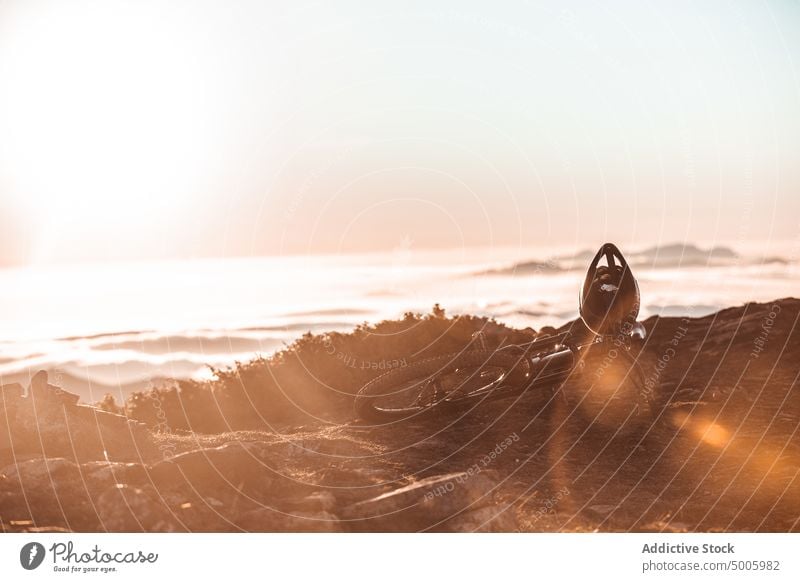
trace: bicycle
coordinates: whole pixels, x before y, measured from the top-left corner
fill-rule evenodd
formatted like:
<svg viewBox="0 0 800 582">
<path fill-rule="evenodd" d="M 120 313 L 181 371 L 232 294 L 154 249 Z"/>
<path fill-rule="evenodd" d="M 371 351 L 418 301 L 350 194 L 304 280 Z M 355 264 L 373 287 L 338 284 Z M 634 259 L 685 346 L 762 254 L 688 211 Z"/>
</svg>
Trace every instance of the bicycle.
<svg viewBox="0 0 800 582">
<path fill-rule="evenodd" d="M 644 391 L 645 377 L 640 357 L 646 334 L 644 327 L 636 321 L 641 305 L 638 284 L 621 252 L 614 244 L 606 243 L 600 248 L 589 266 L 580 295 L 580 325 L 558 334 L 537 338 L 530 342 L 488 349 L 483 345 L 475 349 L 474 342 L 463 351 L 422 360 L 388 372 L 367 383 L 357 394 L 354 406 L 356 414 L 363 421 L 380 424 L 433 414 L 455 414 L 482 402 L 518 396 L 526 391 L 548 389 L 555 393 L 570 378 L 578 374 L 584 387 L 579 401 L 599 419 L 610 409 L 613 413 L 605 422 L 637 424 L 650 417 L 652 397 Z M 480 344 L 483 339 L 479 334 L 476 340 Z"/>
</svg>

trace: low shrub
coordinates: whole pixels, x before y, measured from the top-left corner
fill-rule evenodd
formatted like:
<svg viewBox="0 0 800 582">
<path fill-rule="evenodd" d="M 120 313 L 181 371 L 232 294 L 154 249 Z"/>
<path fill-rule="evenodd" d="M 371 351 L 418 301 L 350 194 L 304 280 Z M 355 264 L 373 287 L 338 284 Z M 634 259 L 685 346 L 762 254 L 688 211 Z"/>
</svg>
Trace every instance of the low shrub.
<svg viewBox="0 0 800 582">
<path fill-rule="evenodd" d="M 335 422 L 350 419 L 353 395 L 365 384 L 380 374 L 418 360 L 462 350 L 475 341 L 474 334 L 481 331 L 486 347 L 495 347 L 503 341 L 516 343 L 532 339 L 533 330 L 514 330 L 487 318 L 471 316 L 448 317 L 437 304 L 429 315 L 407 314 L 401 319 L 360 325 L 348 333 L 305 334 L 290 345 L 269 357 L 262 357 L 224 369 L 212 369 L 215 378 L 206 382 L 182 381 L 132 394 L 125 403 L 125 411 L 130 417 L 144 422 L 158 430 L 189 430 L 206 433 L 261 428 L 273 424 L 304 424 L 313 419 Z"/>
</svg>

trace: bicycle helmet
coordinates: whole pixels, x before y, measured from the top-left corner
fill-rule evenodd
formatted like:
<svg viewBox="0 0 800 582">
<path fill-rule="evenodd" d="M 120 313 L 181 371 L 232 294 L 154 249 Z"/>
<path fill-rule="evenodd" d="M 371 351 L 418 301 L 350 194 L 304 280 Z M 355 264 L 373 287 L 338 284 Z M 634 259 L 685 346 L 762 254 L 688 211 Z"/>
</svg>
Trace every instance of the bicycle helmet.
<svg viewBox="0 0 800 582">
<path fill-rule="evenodd" d="M 585 278 L 580 297 L 580 315 L 585 325 L 594 333 L 600 335 L 610 335 L 627 332 L 635 325 L 640 305 L 640 298 L 638 285 L 623 255 L 614 244 L 606 243 L 600 248 L 590 265 Z M 605 265 L 600 264 L 602 259 L 605 259 Z"/>
</svg>

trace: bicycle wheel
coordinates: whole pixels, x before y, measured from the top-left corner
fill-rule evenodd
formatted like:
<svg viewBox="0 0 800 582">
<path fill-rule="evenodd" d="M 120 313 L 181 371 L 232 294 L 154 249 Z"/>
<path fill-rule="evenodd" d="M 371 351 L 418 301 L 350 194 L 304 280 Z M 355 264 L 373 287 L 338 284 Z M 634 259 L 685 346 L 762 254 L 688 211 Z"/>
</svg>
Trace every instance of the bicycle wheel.
<svg viewBox="0 0 800 582">
<path fill-rule="evenodd" d="M 502 386 L 511 385 L 523 385 L 526 375 L 527 364 L 523 356 L 484 350 L 451 354 L 424 360 L 386 373 L 366 384 L 357 394 L 354 407 L 357 416 L 367 421 L 382 422 L 408 418 L 484 396 Z"/>
</svg>

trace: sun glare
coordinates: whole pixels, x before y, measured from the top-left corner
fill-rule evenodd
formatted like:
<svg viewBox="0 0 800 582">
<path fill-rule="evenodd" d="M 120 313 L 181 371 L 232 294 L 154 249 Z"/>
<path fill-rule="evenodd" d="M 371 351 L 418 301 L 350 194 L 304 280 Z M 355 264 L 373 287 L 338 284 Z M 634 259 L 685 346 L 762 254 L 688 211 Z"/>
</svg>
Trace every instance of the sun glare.
<svg viewBox="0 0 800 582">
<path fill-rule="evenodd" d="M 4 80 L 0 111 L 4 173 L 11 179 L 6 191 L 27 216 L 35 216 L 35 225 L 52 233 L 63 223 L 73 231 L 108 227 L 130 231 L 145 226 L 150 216 L 182 208 L 199 185 L 198 175 L 208 158 L 208 141 L 197 138 L 207 93 L 187 48 L 193 44 L 187 39 L 175 38 L 136 10 L 120 10 L 116 3 L 114 13 L 105 13 L 100 4 L 85 12 L 76 11 L 74 4 L 67 5 L 17 5 L 9 17 L 16 22 L 0 40 L 0 73 Z"/>
</svg>

